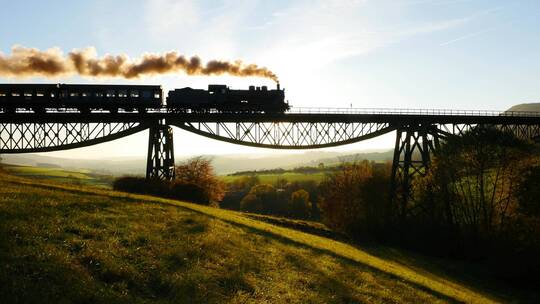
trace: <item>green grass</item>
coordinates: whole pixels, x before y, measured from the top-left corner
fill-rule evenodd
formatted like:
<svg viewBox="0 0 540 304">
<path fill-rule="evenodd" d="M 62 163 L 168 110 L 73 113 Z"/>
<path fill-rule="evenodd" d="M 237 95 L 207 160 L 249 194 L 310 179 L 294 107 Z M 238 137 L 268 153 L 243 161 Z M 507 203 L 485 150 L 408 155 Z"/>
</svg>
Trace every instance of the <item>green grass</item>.
<svg viewBox="0 0 540 304">
<path fill-rule="evenodd" d="M 114 177 L 107 175 L 93 173 L 89 170 L 82 169 L 72 170 L 57 168 L 34 167 L 30 166 L 22 166 L 6 164 L 2 164 L 2 169 L 13 175 L 38 179 L 43 179 L 64 184 L 82 184 L 110 188 Z"/>
<path fill-rule="evenodd" d="M 299 181 L 308 181 L 312 180 L 318 183 L 322 181 L 325 176 L 325 172 L 320 172 L 311 174 L 287 172 L 282 174 L 255 174 L 259 179 L 261 183 L 274 184 L 276 183 L 278 179 L 285 179 L 290 182 Z M 233 182 L 234 181 L 245 177 L 247 175 L 227 175 L 223 176 L 219 176 L 221 180 L 227 183 Z"/>
<path fill-rule="evenodd" d="M 185 303 L 379 303 L 405 302 L 416 303 L 464 302 L 485 303 L 508 300 L 508 295 L 495 295 L 469 287 L 433 268 L 415 262 L 416 257 L 401 253 L 399 259 L 387 248 L 371 247 L 367 250 L 346 243 L 257 220 L 242 213 L 147 196 L 129 194 L 85 186 L 51 184 L 50 182 L 3 175 L 0 182 L 0 298 L 4 303 L 25 302 L 154 303 L 176 302 Z"/>
</svg>

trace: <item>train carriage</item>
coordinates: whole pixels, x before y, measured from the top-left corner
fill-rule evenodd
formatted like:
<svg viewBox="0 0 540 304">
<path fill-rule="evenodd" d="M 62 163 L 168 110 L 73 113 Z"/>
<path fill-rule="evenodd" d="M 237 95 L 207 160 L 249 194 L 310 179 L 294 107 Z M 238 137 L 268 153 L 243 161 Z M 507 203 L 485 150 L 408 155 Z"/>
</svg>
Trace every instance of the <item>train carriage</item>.
<svg viewBox="0 0 540 304">
<path fill-rule="evenodd" d="M 14 112 L 18 109 L 25 109 L 34 111 L 36 113 L 43 113 L 48 109 L 76 109 L 81 112 L 86 113 L 95 110 L 107 110 L 113 114 L 119 110 L 145 112 L 147 108 L 158 108 L 162 106 L 162 86 L 133 85 L 100 85 L 44 84 L 0 84 L 0 109 L 6 112 Z"/>
<path fill-rule="evenodd" d="M 161 86 L 123 85 L 73 85 L 63 84 L 59 86 L 60 94 L 59 103 L 66 108 L 76 108 L 83 112 L 89 112 L 93 110 L 107 110 L 113 114 L 119 110 L 130 111 L 136 110 L 140 113 L 146 112 L 146 108 L 159 108 L 162 104 L 162 91 Z"/>
<path fill-rule="evenodd" d="M 18 109 L 34 110 L 36 112 L 44 112 L 46 108 L 53 108 L 57 107 L 58 99 L 58 84 L 0 84 L 0 109 L 5 112 L 13 113 Z"/>
</svg>

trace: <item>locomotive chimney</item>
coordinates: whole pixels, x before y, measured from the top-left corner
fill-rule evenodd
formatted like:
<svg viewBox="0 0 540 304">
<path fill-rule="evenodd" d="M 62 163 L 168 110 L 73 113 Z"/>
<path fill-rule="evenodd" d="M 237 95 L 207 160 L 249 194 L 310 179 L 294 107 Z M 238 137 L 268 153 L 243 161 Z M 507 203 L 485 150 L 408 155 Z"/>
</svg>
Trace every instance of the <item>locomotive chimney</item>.
<svg viewBox="0 0 540 304">
<path fill-rule="evenodd" d="M 280 89 L 280 85 L 278 81 L 277 83 L 277 89 L 279 92 Z"/>
</svg>

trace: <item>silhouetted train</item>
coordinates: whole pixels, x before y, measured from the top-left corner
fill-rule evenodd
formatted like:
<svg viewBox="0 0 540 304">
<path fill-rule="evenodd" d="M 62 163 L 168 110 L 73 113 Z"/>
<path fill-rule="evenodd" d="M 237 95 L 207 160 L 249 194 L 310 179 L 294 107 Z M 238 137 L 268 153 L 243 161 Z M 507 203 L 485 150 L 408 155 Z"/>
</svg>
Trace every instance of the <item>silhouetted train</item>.
<svg viewBox="0 0 540 304">
<path fill-rule="evenodd" d="M 240 112 L 273 113 L 277 112 L 282 113 L 291 108 L 284 100 L 284 90 L 279 88 L 279 83 L 276 90 L 268 90 L 266 86 L 260 87 L 249 86 L 249 90 L 233 90 L 224 85 L 209 85 L 207 90 L 187 88 L 177 89 L 169 92 L 165 103 L 162 86 L 134 85 L 82 85 L 60 84 L 0 84 L 0 110 L 13 114 L 18 109 L 27 109 L 37 113 L 44 113 L 49 110 L 60 109 L 76 109 L 82 113 L 88 113 L 95 110 L 106 110 L 115 114 L 118 110 L 145 113 L 147 109 L 166 108 L 177 113 L 195 112 L 199 113 L 214 112 L 235 113 Z"/>
</svg>

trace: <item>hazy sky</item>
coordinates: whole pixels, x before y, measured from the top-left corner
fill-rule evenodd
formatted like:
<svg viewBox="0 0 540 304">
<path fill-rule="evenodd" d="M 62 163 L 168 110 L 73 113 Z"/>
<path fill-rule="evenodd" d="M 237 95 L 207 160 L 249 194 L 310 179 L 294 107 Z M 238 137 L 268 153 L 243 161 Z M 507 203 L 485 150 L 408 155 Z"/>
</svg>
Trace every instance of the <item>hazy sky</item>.
<svg viewBox="0 0 540 304">
<path fill-rule="evenodd" d="M 95 47 L 99 55 L 124 53 L 135 58 L 146 52 L 178 51 L 189 56 L 198 55 L 203 59 L 239 59 L 268 67 L 279 76 L 282 86 L 286 88 L 286 97 L 293 106 L 328 107 L 357 107 L 482 109 L 502 110 L 518 103 L 540 101 L 540 1 L 409 0 L 307 1 L 178 1 L 167 0 L 128 1 L 24 1 L 3 1 L 0 13 L 0 53 L 9 54 L 14 44 L 43 49 L 58 47 L 67 52 L 75 48 Z M 246 88 L 249 84 L 274 86 L 269 80 L 226 77 L 189 77 L 179 74 L 132 81 L 113 79 L 109 83 L 130 83 L 161 84 L 167 89 L 187 86 L 204 88 L 210 83 L 224 83 L 236 88 Z M 95 158 L 102 156 L 145 156 L 148 134 L 144 132 L 122 140 L 82 149 L 51 153 L 47 155 Z M 237 153 L 268 152 L 206 139 L 175 129 L 175 151 L 178 156 L 186 154 Z M 393 147 L 392 135 L 345 147 L 341 149 L 368 149 Z M 1 82 L 98 82 L 93 79 L 70 78 L 64 79 L 0 79 Z"/>
</svg>

